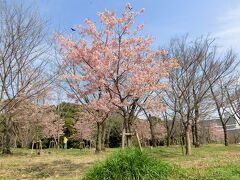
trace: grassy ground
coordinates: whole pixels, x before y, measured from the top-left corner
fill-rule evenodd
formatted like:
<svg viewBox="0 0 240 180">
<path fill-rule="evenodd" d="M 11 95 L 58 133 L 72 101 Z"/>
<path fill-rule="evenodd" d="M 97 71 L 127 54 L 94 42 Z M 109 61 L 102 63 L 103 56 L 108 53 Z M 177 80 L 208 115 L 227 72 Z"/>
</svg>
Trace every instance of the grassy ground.
<svg viewBox="0 0 240 180">
<path fill-rule="evenodd" d="M 193 154 L 189 157 L 183 156 L 181 148 L 177 147 L 168 147 L 170 148 L 165 147 L 154 149 L 144 149 L 149 155 L 154 157 L 157 159 L 162 159 L 176 166 L 181 168 L 181 173 L 184 174 L 184 179 L 200 179 L 207 179 L 236 180 L 240 180 L 240 145 L 231 145 L 228 147 L 218 144 L 220 145 L 206 145 L 199 148 L 193 148 Z M 173 176 L 173 180 L 178 178 L 178 176 Z"/>
<path fill-rule="evenodd" d="M 45 179 L 69 179 L 70 176 L 72 180 L 73 179 L 79 179 L 86 170 L 96 162 L 104 159 L 114 150 L 109 150 L 101 155 L 96 155 L 93 150 L 81 150 L 77 149 L 61 150 L 43 150 L 43 152 L 40 156 L 38 155 L 31 155 L 31 151 L 26 149 L 13 149 L 13 155 L 5 156 L 0 155 L 0 179 L 36 179 L 40 178 Z"/>
<path fill-rule="evenodd" d="M 43 154 L 39 156 L 35 155 L 31 155 L 31 151 L 24 149 L 16 149 L 12 151 L 14 154 L 10 156 L 0 156 L 0 179 L 35 179 L 39 178 L 46 179 L 70 179 L 79 179 L 88 168 L 92 166 L 98 161 L 102 161 L 117 149 L 109 149 L 100 155 L 95 155 L 94 151 L 73 149 L 69 150 L 44 150 Z M 157 159 L 161 159 L 179 168 L 181 170 L 172 176 L 172 179 L 213 179 L 232 180 L 233 179 L 240 180 L 240 145 L 232 145 L 228 147 L 224 147 L 223 145 L 207 145 L 193 150 L 193 155 L 189 157 L 183 156 L 182 153 L 181 148 L 176 146 L 168 148 L 166 147 L 161 147 L 152 149 L 148 148 L 144 149 L 147 154 Z M 178 173 L 182 174 L 178 175 Z"/>
</svg>

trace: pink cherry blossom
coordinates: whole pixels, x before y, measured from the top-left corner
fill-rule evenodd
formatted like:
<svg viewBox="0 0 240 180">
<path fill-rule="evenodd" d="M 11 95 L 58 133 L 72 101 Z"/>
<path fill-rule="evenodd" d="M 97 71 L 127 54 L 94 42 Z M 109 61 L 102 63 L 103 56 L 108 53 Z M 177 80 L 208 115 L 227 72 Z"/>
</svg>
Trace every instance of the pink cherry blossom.
<svg viewBox="0 0 240 180">
<path fill-rule="evenodd" d="M 136 106 L 146 106 L 151 112 L 155 108 L 156 113 L 162 110 L 161 97 L 153 96 L 153 94 L 167 88 L 167 78 L 170 71 L 178 66 L 176 59 L 162 59 L 162 55 L 164 55 L 168 52 L 164 50 L 155 50 L 151 48 L 155 38 L 149 36 L 146 37 L 139 35 L 139 30 L 143 30 L 143 25 L 137 26 L 134 25 L 135 19 L 141 13 L 132 11 L 132 6 L 128 3 L 123 11 L 122 16 L 117 16 L 117 14 L 108 10 L 98 13 L 100 19 L 100 31 L 91 20 L 85 20 L 86 26 L 79 27 L 79 40 L 74 40 L 69 37 L 64 38 L 62 35 L 54 35 L 60 44 L 62 54 L 66 57 L 65 60 L 67 76 L 65 75 L 71 82 L 71 89 L 74 89 L 73 98 L 80 99 L 88 96 L 90 100 L 87 106 L 95 110 L 100 110 L 104 115 L 96 115 L 103 119 L 107 113 L 117 110 L 121 111 L 123 115 L 129 113 L 132 107 Z M 145 9 L 141 9 L 140 12 L 143 13 Z"/>
<path fill-rule="evenodd" d="M 145 25 L 139 25 L 138 27 L 137 25 L 137 30 L 140 30 L 138 31 L 143 30 L 144 26 Z"/>
</svg>

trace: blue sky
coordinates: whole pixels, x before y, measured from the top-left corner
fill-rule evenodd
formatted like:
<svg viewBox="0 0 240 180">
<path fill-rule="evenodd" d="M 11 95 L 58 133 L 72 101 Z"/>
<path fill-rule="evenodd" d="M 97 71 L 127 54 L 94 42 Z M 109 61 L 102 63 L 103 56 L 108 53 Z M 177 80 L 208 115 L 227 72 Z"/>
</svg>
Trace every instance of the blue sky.
<svg viewBox="0 0 240 180">
<path fill-rule="evenodd" d="M 135 10 L 138 10 L 144 6 L 146 12 L 137 19 L 137 23 L 145 25 L 144 33 L 153 35 L 156 39 L 155 46 L 162 46 L 167 44 L 172 37 L 181 36 L 188 33 L 190 37 L 196 37 L 203 35 L 210 34 L 216 38 L 219 46 L 225 48 L 233 47 L 236 51 L 240 51 L 240 0 L 159 0 L 131 0 L 127 1 L 123 0 L 23 0 L 23 4 L 34 6 L 38 8 L 43 17 L 49 19 L 51 32 L 58 31 L 65 33 L 71 33 L 70 28 L 75 25 L 82 24 L 84 19 L 88 18 L 97 22 L 97 17 L 96 12 L 102 11 L 106 8 L 120 13 L 126 3 L 130 2 Z M 11 0 L 14 1 L 19 2 L 19 0 Z"/>
</svg>

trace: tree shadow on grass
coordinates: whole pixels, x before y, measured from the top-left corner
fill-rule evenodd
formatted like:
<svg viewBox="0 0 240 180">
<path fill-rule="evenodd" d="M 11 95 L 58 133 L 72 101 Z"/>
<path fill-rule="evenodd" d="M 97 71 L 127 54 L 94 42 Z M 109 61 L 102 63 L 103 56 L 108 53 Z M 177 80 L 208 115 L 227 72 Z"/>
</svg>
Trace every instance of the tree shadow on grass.
<svg viewBox="0 0 240 180">
<path fill-rule="evenodd" d="M 30 167 L 26 167 L 18 169 L 18 173 L 26 175 L 27 177 L 36 178 L 40 178 L 59 177 L 69 176 L 70 177 L 74 175 L 79 174 L 79 175 L 88 167 L 94 163 L 73 163 L 72 161 L 68 160 L 57 160 L 50 163 L 39 163 L 34 165 Z"/>
</svg>

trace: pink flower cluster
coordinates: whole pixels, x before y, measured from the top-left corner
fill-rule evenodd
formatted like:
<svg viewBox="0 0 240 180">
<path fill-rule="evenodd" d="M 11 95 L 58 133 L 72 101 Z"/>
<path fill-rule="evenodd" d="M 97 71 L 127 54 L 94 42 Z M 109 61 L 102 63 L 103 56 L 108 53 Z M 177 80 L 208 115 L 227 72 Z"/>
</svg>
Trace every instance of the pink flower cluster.
<svg viewBox="0 0 240 180">
<path fill-rule="evenodd" d="M 144 97 L 148 96 L 154 92 L 160 91 L 167 87 L 165 79 L 173 68 L 178 67 L 176 59 L 163 60 L 161 55 L 166 55 L 168 51 L 162 50 L 153 50 L 151 46 L 153 42 L 153 38 L 140 36 L 138 32 L 142 30 L 144 26 L 140 25 L 135 28 L 134 21 L 137 16 L 144 12 L 144 8 L 137 12 L 132 12 L 132 6 L 128 3 L 123 11 L 122 16 L 118 17 L 115 12 L 111 12 L 107 10 L 98 14 L 101 24 L 101 28 L 99 31 L 91 20 L 85 20 L 86 26 L 79 28 L 79 42 L 59 35 L 55 36 L 61 46 L 62 51 L 65 57 L 64 67 L 68 70 L 65 72 L 73 72 L 64 76 L 72 82 L 71 88 L 75 90 L 81 98 L 87 96 L 91 97 L 88 105 L 95 109 L 108 113 L 117 109 L 127 109 L 134 102 L 141 106 L 145 106 L 149 109 L 154 109 L 158 112 L 163 107 L 159 99 L 152 99 L 148 101 L 143 101 Z"/>
</svg>

